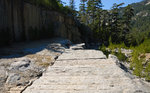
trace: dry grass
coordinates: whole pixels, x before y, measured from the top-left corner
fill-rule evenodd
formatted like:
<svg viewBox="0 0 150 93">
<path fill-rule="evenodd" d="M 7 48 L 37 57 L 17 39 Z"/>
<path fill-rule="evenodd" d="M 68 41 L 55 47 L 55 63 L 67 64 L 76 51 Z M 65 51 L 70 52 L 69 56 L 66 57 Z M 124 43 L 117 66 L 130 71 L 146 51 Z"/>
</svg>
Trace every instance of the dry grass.
<svg viewBox="0 0 150 93">
<path fill-rule="evenodd" d="M 33 55 L 27 55 L 28 58 L 33 59 L 38 66 L 48 67 L 49 66 L 53 64 L 52 61 L 51 56 L 41 55 L 35 54 L 31 54 Z"/>
<path fill-rule="evenodd" d="M 46 62 L 39 63 L 40 66 L 46 67 L 50 66 L 50 63 Z"/>
</svg>

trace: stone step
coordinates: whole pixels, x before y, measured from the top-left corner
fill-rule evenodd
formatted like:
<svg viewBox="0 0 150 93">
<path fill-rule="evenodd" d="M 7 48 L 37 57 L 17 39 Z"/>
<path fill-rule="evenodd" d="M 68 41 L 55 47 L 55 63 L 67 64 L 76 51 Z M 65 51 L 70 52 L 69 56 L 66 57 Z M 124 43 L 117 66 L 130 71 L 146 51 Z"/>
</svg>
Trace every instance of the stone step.
<svg viewBox="0 0 150 93">
<path fill-rule="evenodd" d="M 103 84 L 99 85 L 100 84 L 91 84 L 89 85 L 36 85 L 31 87 L 30 89 L 37 90 L 88 90 L 86 89 L 91 90 L 108 90 L 119 89 L 123 89 L 121 90 L 126 89 L 130 89 L 128 88 L 133 89 L 134 89 L 131 85 L 127 84 L 123 84 L 122 86 L 118 85 L 106 84 L 101 85 Z"/>
<path fill-rule="evenodd" d="M 74 69 L 72 70 L 77 69 L 84 69 L 82 70 L 86 69 L 97 70 L 101 71 L 99 70 L 106 70 L 107 69 L 108 71 L 108 67 L 110 69 L 116 70 L 120 70 L 120 68 L 116 66 L 111 66 L 103 65 L 98 67 L 92 66 L 88 66 L 84 65 L 86 66 L 82 65 L 84 66 L 53 66 L 47 69 L 49 70 L 46 71 L 51 71 L 52 69 L 57 70 L 62 69 L 60 70 L 67 69 Z"/>
<path fill-rule="evenodd" d="M 40 81 L 40 84 L 45 85 L 52 85 L 56 84 L 60 85 L 58 84 L 63 85 L 63 84 L 68 85 L 79 85 L 86 84 L 84 85 L 93 84 L 101 84 L 99 85 L 106 84 L 110 84 L 119 85 L 126 84 L 135 83 L 130 80 L 132 79 L 126 78 L 104 78 L 102 79 L 98 77 L 97 78 L 95 77 L 96 78 L 89 77 L 91 78 L 87 77 L 83 78 L 84 77 L 61 77 L 57 78 L 51 77 L 44 77 L 40 79 L 36 81 L 35 80 L 35 84 L 38 84 Z"/>
<path fill-rule="evenodd" d="M 48 68 L 46 72 L 44 73 L 42 77 L 35 81 L 31 86 L 26 89 L 23 93 L 137 93 L 142 87 L 138 86 L 142 83 L 137 83 L 128 77 L 127 73 L 126 73 L 120 68 L 116 64 L 116 60 L 114 59 L 106 59 L 106 57 L 101 51 L 91 50 L 71 50 L 69 49 L 58 58 L 53 66 Z M 142 93 L 144 93 L 145 90 L 142 90 Z"/>
<path fill-rule="evenodd" d="M 90 66 L 98 66 L 96 67 L 103 65 L 101 66 L 107 65 L 105 66 L 110 65 L 108 66 L 112 65 L 116 65 L 116 63 L 112 62 L 111 62 L 108 60 L 101 59 L 97 59 L 87 60 L 89 61 L 85 60 L 75 60 L 77 59 L 73 60 L 74 59 L 70 60 L 57 60 L 53 66 L 81 66 L 79 65 L 83 66 L 81 65 Z"/>
<path fill-rule="evenodd" d="M 118 70 L 117 68 L 113 68 L 111 69 L 115 71 L 113 74 L 111 70 L 99 68 L 93 67 L 56 67 L 56 68 L 54 67 L 49 69 L 48 69 L 46 73 L 42 74 L 45 76 L 64 76 L 62 75 L 66 76 L 70 76 L 68 75 L 73 76 L 82 76 L 80 75 L 84 76 L 97 75 L 99 76 L 104 75 L 104 76 L 106 75 L 110 75 L 115 77 L 116 76 L 121 77 L 119 76 L 124 76 L 123 70 L 122 72 L 122 70 Z M 122 73 L 123 73 L 123 74 L 119 74 Z"/>
<path fill-rule="evenodd" d="M 90 59 L 106 59 L 106 57 L 101 51 L 91 50 L 86 50 L 88 51 L 84 50 L 71 50 L 73 51 L 63 53 L 61 56 L 59 56 L 58 60 L 62 60 L 73 59 L 87 59 L 85 58 Z M 94 52 L 94 56 L 93 54 Z"/>
<path fill-rule="evenodd" d="M 122 89 L 124 90 L 119 89 L 115 90 L 117 89 L 107 90 L 103 89 L 105 90 L 101 89 L 102 90 L 57 90 L 59 89 L 55 90 L 51 90 L 47 89 L 49 90 L 28 90 L 29 92 L 27 93 L 137 93 L 129 89 Z"/>
</svg>

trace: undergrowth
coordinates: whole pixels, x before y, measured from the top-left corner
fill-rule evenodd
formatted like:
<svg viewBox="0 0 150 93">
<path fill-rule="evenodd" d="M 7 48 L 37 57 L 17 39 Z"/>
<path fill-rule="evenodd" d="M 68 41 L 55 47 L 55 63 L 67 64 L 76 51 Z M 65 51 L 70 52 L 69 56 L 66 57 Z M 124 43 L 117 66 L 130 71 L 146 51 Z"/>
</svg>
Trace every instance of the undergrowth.
<svg viewBox="0 0 150 93">
<path fill-rule="evenodd" d="M 133 73 L 137 76 L 142 77 L 146 77 L 144 78 L 148 81 L 150 81 L 150 63 L 149 61 L 147 65 L 146 63 L 146 67 L 142 62 L 143 62 L 147 61 L 145 59 L 145 53 L 150 53 L 150 39 L 145 40 L 142 44 L 141 44 L 138 46 L 130 48 L 133 50 L 132 57 L 132 61 L 130 65 L 130 68 L 133 69 Z"/>
<path fill-rule="evenodd" d="M 150 59 L 149 62 L 148 61 L 147 63 L 145 59 L 146 56 L 145 55 L 146 53 L 150 53 L 150 39 L 146 39 L 143 43 L 138 46 L 132 47 L 134 46 L 127 47 L 127 45 L 126 47 L 124 43 L 120 44 L 116 44 L 110 43 L 108 47 L 104 46 L 104 45 L 100 47 L 100 50 L 104 52 L 104 54 L 108 57 L 109 54 L 113 54 L 113 55 L 117 56 L 120 61 L 128 61 L 128 58 L 122 53 L 121 52 L 121 48 L 128 49 L 129 49 L 133 50 L 132 55 L 130 62 L 130 69 L 133 70 L 133 74 L 139 77 L 141 77 L 146 78 L 144 79 L 150 82 Z M 117 52 L 113 50 L 118 49 L 118 52 Z M 145 63 L 145 62 L 148 64 L 142 64 Z"/>
<path fill-rule="evenodd" d="M 117 56 L 120 61 L 127 61 L 127 56 L 126 58 L 125 54 L 121 53 L 121 49 L 120 47 L 118 52 L 114 52 L 113 50 L 117 48 L 116 46 L 110 47 L 110 46 L 107 48 L 111 50 L 107 50 L 107 49 L 104 45 L 98 48 L 107 56 L 107 59 L 109 54 L 113 54 L 113 55 Z M 118 45 L 117 44 L 117 46 L 118 46 Z"/>
<path fill-rule="evenodd" d="M 119 60 L 125 62 L 123 61 L 127 61 L 127 57 L 125 56 L 126 55 L 120 52 L 115 52 L 114 55 L 118 57 Z"/>
</svg>

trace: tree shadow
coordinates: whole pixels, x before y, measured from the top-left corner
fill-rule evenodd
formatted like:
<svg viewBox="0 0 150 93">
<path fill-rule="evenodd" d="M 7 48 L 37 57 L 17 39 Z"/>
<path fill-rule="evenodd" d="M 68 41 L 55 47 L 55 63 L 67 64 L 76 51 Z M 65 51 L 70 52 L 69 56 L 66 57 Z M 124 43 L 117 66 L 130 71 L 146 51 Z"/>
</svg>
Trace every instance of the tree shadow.
<svg viewBox="0 0 150 93">
<path fill-rule="evenodd" d="M 63 51 L 65 48 L 69 48 L 67 47 L 68 41 L 69 40 L 59 39 L 51 39 L 47 40 L 43 40 L 31 42 L 19 43 L 17 43 L 13 45 L 1 48 L 0 49 L 0 59 L 3 58 L 17 58 L 22 57 L 28 55 L 35 54 L 41 51 L 46 49 L 50 52 L 64 53 L 63 52 Z"/>
</svg>

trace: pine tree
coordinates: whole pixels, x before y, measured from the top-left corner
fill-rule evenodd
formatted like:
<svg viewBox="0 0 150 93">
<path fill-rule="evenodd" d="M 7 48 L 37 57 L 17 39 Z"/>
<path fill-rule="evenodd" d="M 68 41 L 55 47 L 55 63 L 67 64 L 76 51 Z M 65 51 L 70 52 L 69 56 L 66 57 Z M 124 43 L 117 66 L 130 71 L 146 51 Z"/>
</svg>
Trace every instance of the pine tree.
<svg viewBox="0 0 150 93">
<path fill-rule="evenodd" d="M 86 0 L 81 0 L 79 13 L 80 19 L 81 22 L 87 24 L 87 20 L 86 11 Z"/>
<path fill-rule="evenodd" d="M 74 0 L 70 0 L 69 5 L 70 3 L 70 7 L 74 12 L 75 8 L 75 1 Z"/>
<path fill-rule="evenodd" d="M 100 7 L 101 9 L 102 5 L 101 0 L 89 0 L 87 3 L 87 12 L 90 17 L 92 20 L 89 20 L 92 21 L 93 25 L 95 23 L 96 13 L 96 11 L 97 13 Z M 90 23 L 91 23 L 92 22 L 90 22 Z"/>
<path fill-rule="evenodd" d="M 110 15 L 109 11 L 105 10 L 102 10 L 101 15 L 101 33 L 102 33 L 100 38 L 102 38 L 102 42 L 104 45 L 108 45 L 109 44 L 110 30 L 111 30 L 110 27 Z"/>
<path fill-rule="evenodd" d="M 119 9 L 124 3 L 118 4 L 118 5 L 115 3 L 112 8 L 111 13 L 111 18 L 112 18 L 111 22 L 112 20 L 111 25 L 111 38 L 113 43 L 121 43 L 122 39 L 122 20 L 120 16 Z"/>
<path fill-rule="evenodd" d="M 129 38 L 132 38 L 129 33 L 131 28 L 131 22 L 132 18 L 134 15 L 134 11 L 131 5 L 129 5 L 126 7 L 125 8 L 123 16 L 123 37 L 125 41 L 126 44 L 129 45 L 130 45 L 131 39 Z"/>
<path fill-rule="evenodd" d="M 77 17 L 77 12 L 75 6 L 75 1 L 74 0 L 70 0 L 69 4 L 71 4 L 69 6 L 71 10 L 71 15 L 75 17 L 76 15 Z"/>
<path fill-rule="evenodd" d="M 97 14 L 98 14 L 100 9 L 101 9 L 102 5 L 101 0 L 89 0 L 87 3 L 87 13 L 89 17 L 90 18 L 89 23 L 93 30 L 95 28 L 96 22 L 96 17 L 98 17 Z"/>
<path fill-rule="evenodd" d="M 89 0 L 87 3 L 87 12 L 88 16 L 92 19 L 88 21 L 90 22 L 88 23 L 92 23 L 89 21 L 92 21 L 93 23 L 94 20 L 96 8 L 94 5 L 94 0 Z"/>
</svg>

